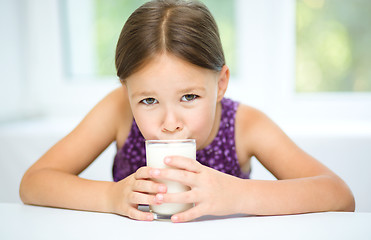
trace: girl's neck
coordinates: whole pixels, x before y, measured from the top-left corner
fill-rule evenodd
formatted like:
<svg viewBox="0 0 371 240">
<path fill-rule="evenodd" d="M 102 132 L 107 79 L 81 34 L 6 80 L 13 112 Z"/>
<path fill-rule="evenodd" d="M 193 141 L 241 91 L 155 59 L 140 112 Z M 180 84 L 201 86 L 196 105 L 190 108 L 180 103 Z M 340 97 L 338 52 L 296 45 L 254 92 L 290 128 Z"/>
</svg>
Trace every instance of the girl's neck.
<svg viewBox="0 0 371 240">
<path fill-rule="evenodd" d="M 220 100 L 217 104 L 216 108 L 215 117 L 212 129 L 210 134 L 208 138 L 205 142 L 198 150 L 200 150 L 206 147 L 212 143 L 212 142 L 215 138 L 216 137 L 219 130 L 220 124 L 221 119 L 222 107 L 221 101 Z"/>
</svg>

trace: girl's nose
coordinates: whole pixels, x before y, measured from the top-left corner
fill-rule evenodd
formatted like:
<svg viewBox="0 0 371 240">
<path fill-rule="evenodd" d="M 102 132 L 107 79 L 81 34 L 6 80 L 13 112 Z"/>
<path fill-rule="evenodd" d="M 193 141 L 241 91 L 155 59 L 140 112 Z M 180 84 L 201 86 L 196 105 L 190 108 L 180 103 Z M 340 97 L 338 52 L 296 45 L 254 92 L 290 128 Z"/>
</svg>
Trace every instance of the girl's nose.
<svg viewBox="0 0 371 240">
<path fill-rule="evenodd" d="M 169 133 L 181 131 L 183 129 L 183 125 L 179 117 L 174 111 L 171 111 L 167 110 L 166 114 L 165 112 L 164 122 L 163 120 L 162 130 L 163 132 L 167 132 Z"/>
</svg>

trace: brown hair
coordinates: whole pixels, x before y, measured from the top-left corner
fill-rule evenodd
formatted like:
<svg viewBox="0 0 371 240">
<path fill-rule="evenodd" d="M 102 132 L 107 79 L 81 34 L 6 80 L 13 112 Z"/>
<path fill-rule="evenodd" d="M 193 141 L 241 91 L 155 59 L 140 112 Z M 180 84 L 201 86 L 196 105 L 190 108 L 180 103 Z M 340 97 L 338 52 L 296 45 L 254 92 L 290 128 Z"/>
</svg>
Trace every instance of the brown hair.
<svg viewBox="0 0 371 240">
<path fill-rule="evenodd" d="M 121 32 L 116 49 L 116 65 L 117 75 L 122 82 L 128 77 L 135 72 L 149 60 L 157 54 L 166 53 L 170 53 L 186 61 L 201 67 L 216 71 L 220 71 L 225 63 L 224 55 L 217 26 L 213 16 L 204 4 L 194 1 L 166 0 L 148 1 L 132 13 L 126 22 Z"/>
</svg>

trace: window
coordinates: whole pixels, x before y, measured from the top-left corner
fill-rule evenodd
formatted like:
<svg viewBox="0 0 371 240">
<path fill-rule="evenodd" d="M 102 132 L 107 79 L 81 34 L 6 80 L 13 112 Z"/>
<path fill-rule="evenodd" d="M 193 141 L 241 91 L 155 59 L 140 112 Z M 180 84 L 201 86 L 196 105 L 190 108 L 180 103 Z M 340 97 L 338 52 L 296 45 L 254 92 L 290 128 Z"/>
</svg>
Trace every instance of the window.
<svg viewBox="0 0 371 240">
<path fill-rule="evenodd" d="M 303 46 L 298 32 L 298 39 L 296 32 L 296 18 L 300 13 L 298 4 L 306 4 L 298 0 L 284 0 L 280 1 L 268 0 L 255 1 L 251 0 L 238 0 L 237 13 L 238 21 L 236 22 L 237 28 L 238 61 L 240 71 L 238 77 L 239 86 L 231 86 L 233 91 L 232 95 L 243 102 L 261 109 L 280 124 L 301 123 L 304 127 L 308 124 L 312 125 L 325 123 L 334 126 L 338 123 L 341 127 L 343 122 L 349 122 L 345 124 L 352 126 L 361 122 L 366 126 L 371 120 L 371 97 L 369 90 L 355 91 L 350 88 L 345 89 L 317 86 L 313 88 L 313 81 L 318 81 L 318 79 L 299 78 L 301 73 L 295 69 L 300 68 L 301 57 Z M 318 38 L 316 34 L 312 34 L 304 40 L 308 42 L 314 41 Z M 369 49 L 367 42 L 361 49 L 361 56 L 365 56 L 365 52 Z M 355 7 L 360 6 L 361 0 L 347 2 Z M 354 9 L 345 5 L 342 9 L 346 12 Z M 354 22 L 362 24 L 364 23 L 357 17 Z M 319 0 L 309 0 L 313 4 L 322 2 Z M 370 61 L 365 60 L 363 64 L 369 65 Z M 334 1 L 335 5 L 342 5 L 338 1 Z M 369 21 L 364 21 L 366 28 Z M 370 77 L 365 74 L 369 82 Z M 330 71 L 329 74 L 338 74 Z M 339 126 L 339 131 L 344 130 Z"/>
<path fill-rule="evenodd" d="M 342 0 L 296 0 L 296 7 L 296 92 L 362 92 L 371 91 L 371 69 L 369 65 L 371 61 L 371 51 L 369 50 L 371 41 L 371 31 L 370 27 L 371 17 L 371 1 L 367 0 L 356 0 L 352 1 Z"/>
<path fill-rule="evenodd" d="M 144 0 L 127 0 L 123 1 L 109 0 L 84 0 L 78 1 L 69 0 L 65 1 L 60 1 L 63 27 L 63 44 L 65 49 L 64 59 L 65 73 L 68 78 L 77 80 L 94 78 L 99 80 L 115 76 L 115 68 L 114 61 L 116 44 L 123 25 L 132 12 L 146 1 Z M 218 25 L 221 33 L 222 41 L 226 57 L 226 61 L 234 73 L 236 64 L 235 34 L 234 1 L 208 0 L 202 1 L 207 5 L 216 19 Z"/>
</svg>

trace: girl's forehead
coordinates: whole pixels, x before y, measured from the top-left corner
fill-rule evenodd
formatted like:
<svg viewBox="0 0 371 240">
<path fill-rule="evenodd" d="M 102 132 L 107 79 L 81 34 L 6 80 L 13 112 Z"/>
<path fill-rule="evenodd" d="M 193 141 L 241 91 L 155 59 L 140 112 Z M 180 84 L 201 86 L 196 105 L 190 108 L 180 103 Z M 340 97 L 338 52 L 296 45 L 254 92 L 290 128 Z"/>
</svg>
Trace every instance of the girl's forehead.
<svg viewBox="0 0 371 240">
<path fill-rule="evenodd" d="M 155 80 L 159 83 L 166 80 L 171 80 L 174 82 L 179 82 L 184 84 L 192 82 L 196 83 L 203 79 L 215 79 L 217 76 L 217 72 L 204 68 L 195 65 L 181 59 L 173 55 L 169 54 L 160 54 L 162 55 L 157 55 L 152 58 L 145 64 L 133 74 L 127 78 L 127 83 L 133 82 Z"/>
<path fill-rule="evenodd" d="M 188 73 L 189 71 L 194 72 L 212 72 L 211 70 L 195 65 L 174 55 L 170 53 L 166 53 L 157 54 L 149 59 L 146 64 L 143 65 L 141 69 L 139 69 L 139 71 L 144 68 L 149 68 L 153 67 L 153 66 L 157 68 L 160 67 L 164 68 L 165 67 L 169 67 L 175 68 L 178 70 L 185 69 Z"/>
</svg>

